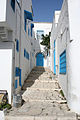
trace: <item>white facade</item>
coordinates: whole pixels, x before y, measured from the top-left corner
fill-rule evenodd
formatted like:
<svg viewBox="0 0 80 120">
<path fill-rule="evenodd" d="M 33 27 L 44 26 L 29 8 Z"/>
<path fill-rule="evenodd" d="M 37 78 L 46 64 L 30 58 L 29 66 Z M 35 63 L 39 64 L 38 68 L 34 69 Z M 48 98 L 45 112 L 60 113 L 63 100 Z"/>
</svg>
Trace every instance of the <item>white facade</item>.
<svg viewBox="0 0 80 120">
<path fill-rule="evenodd" d="M 17 2 L 17 0 L 15 0 L 15 3 L 14 2 L 14 0 L 0 0 L 0 58 L 1 56 L 0 63 L 0 83 L 0 90 L 7 90 L 9 97 L 9 103 L 13 102 L 12 101 L 12 95 L 16 93 L 20 92 L 20 90 L 24 82 L 24 81 L 27 77 L 30 72 L 35 65 L 35 53 L 34 48 L 36 44 L 33 29 L 34 25 L 31 29 L 31 24 L 33 24 L 32 19 L 32 1 L 30 0 L 20 0 L 20 2 Z M 15 4 L 12 4 L 10 3 L 12 2 Z M 27 15 L 28 13 L 28 17 Z M 24 17 L 25 16 L 27 17 Z"/>
<path fill-rule="evenodd" d="M 34 26 L 35 36 L 37 44 L 35 47 L 36 54 L 40 52 L 42 52 L 43 53 L 45 57 L 44 58 L 44 67 L 49 67 L 49 62 L 50 64 L 49 60 L 49 56 L 48 58 L 47 55 L 45 52 L 45 48 L 44 50 L 45 46 L 44 46 L 39 43 L 42 42 L 41 35 L 44 34 L 44 35 L 48 34 L 49 36 L 49 32 L 51 32 L 52 23 L 40 22 L 34 22 Z"/>
<path fill-rule="evenodd" d="M 55 48 L 56 53 L 55 57 L 56 61 L 56 74 L 58 75 L 58 79 L 61 87 L 64 93 L 67 100 L 69 106 L 71 110 L 77 113 L 80 113 L 80 92 L 79 94 L 80 88 L 80 75 L 79 71 L 80 65 L 80 57 L 79 53 L 80 49 L 80 43 L 79 45 L 80 39 L 80 29 L 79 31 L 80 25 L 80 13 L 79 15 L 80 7 L 80 1 L 78 0 L 73 0 L 75 1 L 69 0 L 64 0 L 63 4 L 59 18 L 57 27 L 55 28 L 54 29 L 55 23 L 53 23 L 53 26 L 51 36 L 51 42 L 52 40 L 54 44 L 54 40 L 56 41 Z M 61 71 L 62 68 L 60 67 L 61 65 L 61 57 L 63 54 L 64 53 L 65 53 L 64 56 L 66 55 L 66 65 L 64 70 L 65 70 L 64 74 L 62 69 Z M 54 56 L 51 56 L 51 64 L 52 62 L 51 70 L 55 69 L 54 68 L 54 62 L 52 63 Z M 52 48 L 51 46 L 51 52 L 55 51 L 54 50 L 53 46 Z M 62 70 L 62 74 L 61 72 Z"/>
</svg>

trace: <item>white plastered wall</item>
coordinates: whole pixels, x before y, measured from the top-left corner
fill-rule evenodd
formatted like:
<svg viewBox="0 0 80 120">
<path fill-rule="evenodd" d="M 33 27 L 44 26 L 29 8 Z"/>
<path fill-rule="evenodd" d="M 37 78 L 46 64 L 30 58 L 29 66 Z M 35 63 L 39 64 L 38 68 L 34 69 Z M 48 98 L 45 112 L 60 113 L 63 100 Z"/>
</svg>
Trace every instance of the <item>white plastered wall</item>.
<svg viewBox="0 0 80 120">
<path fill-rule="evenodd" d="M 80 0 L 76 0 L 72 1 L 73 0 L 68 0 L 68 5 L 69 17 L 70 33 L 70 42 L 68 46 L 68 103 L 71 109 L 76 112 L 80 114 L 80 91 L 79 93 L 80 89 L 80 53 L 79 55 L 80 47 L 80 13 L 79 15 L 80 7 Z"/>
<path fill-rule="evenodd" d="M 14 51 L 13 43 L 4 43 L 0 42 L 0 57 L 1 55 L 0 60 L 0 90 L 7 90 L 9 97 L 9 103 L 11 104 L 12 89 L 13 81 L 14 74 L 13 67 L 13 61 L 14 63 L 13 59 L 14 55 L 13 51 L 14 53 L 13 49 Z"/>
<path fill-rule="evenodd" d="M 7 0 L 0 0 L 0 22 L 5 22 L 6 20 L 6 4 Z"/>
<path fill-rule="evenodd" d="M 80 49 L 80 29 L 79 31 L 80 27 L 80 13 L 79 15 L 80 7 L 80 1 L 78 0 L 64 0 L 63 5 L 61 11 L 61 12 L 58 23 L 56 36 L 57 46 L 57 51 L 58 55 L 57 57 L 58 67 L 60 66 L 59 59 L 61 53 L 65 50 L 66 50 L 66 70 L 67 68 L 66 74 L 60 74 L 58 69 L 59 78 L 58 79 L 61 87 L 65 95 L 69 106 L 71 110 L 75 112 L 80 114 L 80 92 L 79 94 L 80 88 L 80 75 L 79 71 L 80 67 L 80 57 L 79 53 Z"/>
<path fill-rule="evenodd" d="M 15 90 L 16 93 L 20 92 L 21 87 L 19 85 L 19 77 L 14 76 L 16 77 L 15 78 L 13 77 L 15 74 L 15 69 L 16 67 L 20 68 L 22 72 L 21 73 L 21 82 L 23 86 L 24 81 L 27 77 L 31 70 L 35 65 L 35 57 L 30 56 L 30 52 L 34 54 L 33 51 L 35 49 L 32 49 L 31 44 L 31 40 L 33 43 L 33 47 L 35 43 L 36 45 L 35 39 L 34 41 L 34 37 L 31 38 L 28 36 L 28 32 L 25 32 L 24 27 L 24 10 L 26 10 L 30 12 L 32 12 L 32 7 L 31 9 L 32 3 L 32 1 L 30 0 L 22 0 L 22 12 L 21 12 L 19 7 L 16 1 L 15 2 L 15 13 L 13 10 L 11 6 L 11 0 L 4 0 L 3 1 L 2 3 L 2 0 L 0 2 L 0 6 L 3 4 L 4 4 L 4 10 L 3 9 L 1 6 L 0 9 L 0 11 L 2 11 L 2 9 L 5 14 L 4 13 L 2 17 L 0 14 L 2 21 L 0 21 L 0 26 L 1 26 L 5 27 L 4 24 L 1 23 L 5 21 L 4 20 L 3 18 L 7 18 L 5 19 L 6 27 L 6 29 L 11 31 L 12 33 L 11 39 L 7 39 L 7 42 L 10 48 L 10 45 L 9 43 L 13 42 L 11 43 L 13 44 L 15 49 L 14 50 L 14 63 L 13 60 L 9 62 L 12 62 L 13 68 L 12 68 L 14 72 L 11 71 L 9 71 L 13 73 L 12 74 L 10 77 L 11 77 L 13 81 L 11 82 L 13 83 L 9 88 L 10 92 L 13 95 L 15 83 L 15 80 L 18 80 L 18 88 L 16 89 Z M 24 57 L 24 49 L 26 49 L 26 50 L 29 54 L 29 60 Z M 17 52 L 16 47 L 16 38 L 19 42 L 19 52 Z M 32 60 L 31 66 L 32 66 L 30 70 L 30 60 Z M 4 41 L 4 46 L 1 48 L 4 49 L 6 45 Z M 20 16 L 22 16 L 21 23 L 20 20 Z M 9 95 L 9 99 L 11 98 L 11 94 L 10 94 Z M 28 26 L 32 23 L 30 22 L 31 23 L 26 26 Z M 21 2 L 20 0 L 20 4 L 21 6 Z M 10 53 L 10 57 L 12 57 L 11 55 Z M 8 83 L 10 84 L 9 81 Z M 7 3 L 5 2 L 7 1 Z M 34 36 L 34 34 L 32 35 Z M 34 56 L 36 55 L 32 55 Z M 12 90 L 11 88 L 12 86 Z M 6 87 L 5 88 L 6 90 Z M 10 102 L 11 104 L 11 101 Z"/>
</svg>

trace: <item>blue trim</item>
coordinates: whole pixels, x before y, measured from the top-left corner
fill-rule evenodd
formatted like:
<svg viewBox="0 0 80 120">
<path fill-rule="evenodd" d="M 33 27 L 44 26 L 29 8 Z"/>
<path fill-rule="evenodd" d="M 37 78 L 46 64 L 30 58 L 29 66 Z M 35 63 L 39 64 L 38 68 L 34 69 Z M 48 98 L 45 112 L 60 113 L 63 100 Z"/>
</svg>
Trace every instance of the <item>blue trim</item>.
<svg viewBox="0 0 80 120">
<path fill-rule="evenodd" d="M 18 80 L 15 80 L 15 89 L 17 89 L 18 84 Z"/>
<path fill-rule="evenodd" d="M 18 67 L 16 67 L 15 70 L 15 77 L 19 77 L 19 86 L 22 86 L 21 81 L 21 76 L 22 70 Z M 15 86 L 16 86 L 16 85 L 15 84 Z"/>
<path fill-rule="evenodd" d="M 54 50 L 54 74 L 56 74 L 56 64 L 55 53 L 55 48 Z"/>
<path fill-rule="evenodd" d="M 11 0 L 11 6 L 14 12 L 15 12 L 15 0 Z"/>
<path fill-rule="evenodd" d="M 16 49 L 18 53 L 19 51 L 19 42 L 20 41 L 16 40 Z"/>
<path fill-rule="evenodd" d="M 20 70 L 17 66 L 15 69 L 15 76 L 18 77 L 19 76 L 19 72 Z"/>
<path fill-rule="evenodd" d="M 24 57 L 29 60 L 29 54 L 26 50 L 25 48 L 24 50 Z"/>
<path fill-rule="evenodd" d="M 66 51 L 65 49 L 63 53 L 61 53 L 60 58 L 60 74 L 66 74 Z"/>
<path fill-rule="evenodd" d="M 55 39 L 54 41 L 54 74 L 56 74 L 56 56 L 55 45 Z"/>
<path fill-rule="evenodd" d="M 22 86 L 21 81 L 21 68 L 20 70 L 19 81 L 19 86 Z"/>
<path fill-rule="evenodd" d="M 29 20 L 33 21 L 32 13 L 28 11 L 24 10 L 24 15 L 25 19 L 29 19 Z"/>
<path fill-rule="evenodd" d="M 36 57 L 36 66 L 44 66 L 44 57 L 42 53 L 38 53 Z"/>
<path fill-rule="evenodd" d="M 31 23 L 31 38 L 32 36 L 32 29 L 34 28 L 34 24 Z"/>
<path fill-rule="evenodd" d="M 27 22 L 25 18 L 24 21 L 24 27 L 26 33 L 26 28 Z"/>
<path fill-rule="evenodd" d="M 44 32 L 44 30 L 37 30 L 37 32 Z"/>
<path fill-rule="evenodd" d="M 54 49 L 55 47 L 55 39 L 54 41 Z"/>
</svg>

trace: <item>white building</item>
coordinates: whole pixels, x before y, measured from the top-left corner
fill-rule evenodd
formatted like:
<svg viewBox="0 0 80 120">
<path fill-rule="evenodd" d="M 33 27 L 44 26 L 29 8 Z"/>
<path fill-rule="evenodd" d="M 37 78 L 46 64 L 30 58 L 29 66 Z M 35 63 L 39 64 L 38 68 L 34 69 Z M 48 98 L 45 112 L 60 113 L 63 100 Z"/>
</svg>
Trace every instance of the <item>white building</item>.
<svg viewBox="0 0 80 120">
<path fill-rule="evenodd" d="M 36 54 L 36 59 L 35 63 L 36 61 L 36 66 L 40 66 L 49 67 L 49 57 L 47 55 L 47 53 L 46 53 L 44 48 L 46 47 L 40 44 L 42 41 L 42 33 L 44 35 L 48 34 L 49 36 L 49 32 L 51 32 L 52 23 L 40 22 L 34 22 L 34 27 L 36 42 L 37 42 L 37 46 L 35 46 Z"/>
<path fill-rule="evenodd" d="M 9 103 L 13 102 L 12 101 L 12 96 L 15 92 L 17 94 L 20 90 L 24 82 L 24 81 L 27 77 L 31 70 L 35 65 L 35 53 L 34 49 L 36 44 L 35 42 L 33 30 L 34 25 L 32 21 L 33 20 L 32 11 L 32 0 L 0 0 L 0 90 L 7 90 L 9 97 Z"/>
<path fill-rule="evenodd" d="M 64 0 L 60 15 L 59 16 L 57 27 L 55 27 L 56 25 L 56 21 L 57 15 L 55 14 L 56 15 L 54 20 L 52 29 L 51 38 L 51 69 L 54 73 L 58 75 L 58 79 L 61 87 L 64 93 L 68 103 L 69 108 L 73 111 L 79 113 L 80 113 L 80 79 L 80 71 L 79 73 L 80 65 L 80 53 L 79 55 L 80 47 L 80 13 L 79 15 L 80 7 L 80 0 Z"/>
</svg>

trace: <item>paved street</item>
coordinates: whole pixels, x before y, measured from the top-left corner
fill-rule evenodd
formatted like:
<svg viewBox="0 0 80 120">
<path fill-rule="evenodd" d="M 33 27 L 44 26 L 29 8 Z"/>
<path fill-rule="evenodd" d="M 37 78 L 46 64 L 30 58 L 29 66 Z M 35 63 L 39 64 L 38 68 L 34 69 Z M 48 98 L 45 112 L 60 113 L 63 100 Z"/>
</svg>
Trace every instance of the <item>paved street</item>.
<svg viewBox="0 0 80 120">
<path fill-rule="evenodd" d="M 41 68 L 36 68 L 38 67 L 34 68 L 28 77 L 24 84 L 22 92 L 23 92 L 22 97 L 25 102 L 24 103 L 22 107 L 18 108 L 12 108 L 6 116 L 6 120 L 38 120 L 77 120 L 76 115 L 76 114 L 70 111 L 67 105 L 67 103 L 65 99 L 62 95 L 60 91 L 61 91 L 61 89 L 58 83 L 57 78 L 54 78 L 54 76 L 52 72 L 49 69 L 45 68 L 46 69 L 39 67 Z"/>
</svg>

